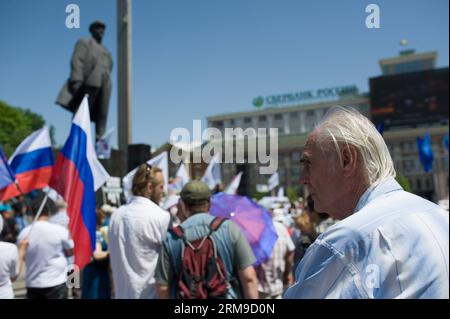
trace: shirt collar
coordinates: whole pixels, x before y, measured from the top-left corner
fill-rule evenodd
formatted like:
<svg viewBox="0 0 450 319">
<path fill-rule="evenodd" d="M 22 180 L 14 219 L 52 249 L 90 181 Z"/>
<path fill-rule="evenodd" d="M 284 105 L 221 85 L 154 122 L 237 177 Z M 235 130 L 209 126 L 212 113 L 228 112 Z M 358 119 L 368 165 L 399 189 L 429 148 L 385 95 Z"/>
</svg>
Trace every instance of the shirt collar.
<svg viewBox="0 0 450 319">
<path fill-rule="evenodd" d="M 385 194 L 395 191 L 404 190 L 392 176 L 376 186 L 372 186 L 367 189 L 360 198 L 356 207 L 354 211 L 356 212 L 360 210 L 365 206 L 371 201 L 376 198 Z"/>
<path fill-rule="evenodd" d="M 145 204 L 149 205 L 147 204 L 152 204 L 157 205 L 154 202 L 147 198 L 142 196 L 133 196 L 132 198 L 132 202 Z"/>
</svg>

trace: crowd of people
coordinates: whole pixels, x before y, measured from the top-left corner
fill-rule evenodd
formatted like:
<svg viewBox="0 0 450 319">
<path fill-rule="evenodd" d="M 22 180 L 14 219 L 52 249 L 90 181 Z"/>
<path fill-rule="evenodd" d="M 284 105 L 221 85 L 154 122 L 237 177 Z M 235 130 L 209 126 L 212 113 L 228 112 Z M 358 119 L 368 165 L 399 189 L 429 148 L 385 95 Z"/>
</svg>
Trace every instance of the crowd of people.
<svg viewBox="0 0 450 319">
<path fill-rule="evenodd" d="M 139 166 L 133 179 L 131 200 L 117 209 L 105 204 L 97 209 L 96 244 L 90 263 L 82 269 L 80 287 L 71 287 L 72 297 L 95 299 L 124 298 L 249 298 L 277 299 L 282 298 L 449 298 L 448 236 L 449 226 L 448 213 L 437 205 L 403 190 L 395 180 L 393 163 L 383 139 L 369 120 L 353 109 L 338 107 L 325 116 L 310 135 L 302 154 L 302 182 L 311 194 L 288 205 L 277 203 L 268 208 L 277 237 L 270 257 L 257 264 L 254 252 L 243 232 L 234 221 L 210 215 L 212 193 L 206 184 L 194 180 L 186 184 L 178 195 L 171 194 L 163 200 L 165 182 L 160 168 L 145 164 Z M 0 229 L 0 298 L 14 297 L 11 283 L 25 267 L 27 298 L 69 298 L 68 266 L 73 263 L 73 243 L 68 230 L 69 221 L 64 202 L 47 200 L 37 221 L 31 222 L 45 195 L 40 191 L 29 205 L 24 197 L 16 199 L 14 203 L 1 206 Z"/>
<path fill-rule="evenodd" d="M 106 204 L 96 210 L 96 246 L 89 264 L 84 267 L 81 273 L 80 287 L 66 285 L 71 273 L 70 266 L 74 262 L 73 253 L 74 244 L 68 231 L 69 219 L 64 201 L 47 199 L 39 218 L 33 223 L 34 216 L 43 200 L 44 192 L 38 192 L 32 197 L 19 197 L 15 203 L 0 206 L 2 219 L 1 245 L 3 278 L 0 282 L 7 293 L 0 294 L 3 299 L 14 297 L 11 283 L 24 268 L 27 298 L 70 298 L 102 299 L 119 298 L 178 298 L 173 276 L 181 271 L 172 264 L 174 245 L 180 245 L 176 238 L 170 236 L 169 229 L 182 224 L 188 240 L 206 236 L 208 228 L 214 217 L 208 213 L 212 192 L 204 183 L 197 181 L 192 182 L 173 198 L 162 199 L 164 181 L 160 169 L 144 164 L 139 167 L 133 182 L 133 199 L 118 209 Z M 227 220 L 212 237 L 217 243 L 219 256 L 223 256 L 225 278 L 232 288 L 227 290 L 225 298 L 280 298 L 288 285 L 293 283 L 294 270 L 307 248 L 312 243 L 328 216 L 315 212 L 309 196 L 309 205 L 303 205 L 302 198 L 288 206 L 281 203 L 274 204 L 267 210 L 272 214 L 274 227 L 278 236 L 271 257 L 263 263 L 254 267 L 255 258 L 248 242 L 237 225 Z M 162 209 L 168 205 L 168 210 Z"/>
</svg>

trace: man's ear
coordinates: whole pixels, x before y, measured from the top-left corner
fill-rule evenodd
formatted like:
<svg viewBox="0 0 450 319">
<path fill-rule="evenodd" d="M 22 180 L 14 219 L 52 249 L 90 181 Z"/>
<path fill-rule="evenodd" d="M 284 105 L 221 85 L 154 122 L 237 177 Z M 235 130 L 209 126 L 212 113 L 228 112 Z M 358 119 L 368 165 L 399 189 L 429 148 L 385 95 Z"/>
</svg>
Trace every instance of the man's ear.
<svg viewBox="0 0 450 319">
<path fill-rule="evenodd" d="M 355 170 L 358 159 L 358 153 L 356 149 L 353 145 L 344 145 L 342 148 L 341 152 L 342 160 L 342 167 L 345 172 L 349 174 L 350 174 Z"/>
<path fill-rule="evenodd" d="M 178 205 L 178 209 L 177 216 L 180 220 L 182 222 L 188 218 L 189 217 L 188 214 L 186 206 L 184 202 L 180 198 Z"/>
<path fill-rule="evenodd" d="M 153 192 L 153 185 L 151 181 L 147 183 L 146 190 L 149 195 L 151 195 Z"/>
</svg>

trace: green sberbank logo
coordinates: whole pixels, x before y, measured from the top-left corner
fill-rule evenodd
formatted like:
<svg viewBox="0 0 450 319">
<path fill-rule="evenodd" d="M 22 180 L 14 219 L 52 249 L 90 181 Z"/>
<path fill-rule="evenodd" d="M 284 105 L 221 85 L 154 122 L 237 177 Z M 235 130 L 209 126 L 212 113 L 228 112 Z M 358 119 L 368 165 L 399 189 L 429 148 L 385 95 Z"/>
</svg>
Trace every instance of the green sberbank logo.
<svg viewBox="0 0 450 319">
<path fill-rule="evenodd" d="M 253 105 L 256 107 L 261 107 L 264 103 L 264 98 L 261 96 L 259 96 L 253 99 Z"/>
<path fill-rule="evenodd" d="M 270 107 L 277 106 L 285 104 L 300 103 L 316 101 L 325 101 L 343 99 L 358 95 L 358 88 L 354 85 L 345 85 L 347 86 L 342 86 L 297 92 L 293 93 L 281 94 L 266 96 L 268 97 L 259 96 L 253 99 L 253 105 L 256 107 L 261 107 L 264 105 Z"/>
</svg>

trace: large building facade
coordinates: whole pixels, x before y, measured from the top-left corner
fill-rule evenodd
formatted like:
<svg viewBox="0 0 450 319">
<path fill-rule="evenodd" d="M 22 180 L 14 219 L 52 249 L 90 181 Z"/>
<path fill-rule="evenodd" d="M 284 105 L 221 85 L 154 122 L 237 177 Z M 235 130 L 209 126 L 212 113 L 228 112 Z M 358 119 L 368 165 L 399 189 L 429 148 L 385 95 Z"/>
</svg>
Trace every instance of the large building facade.
<svg viewBox="0 0 450 319">
<path fill-rule="evenodd" d="M 362 94 L 354 94 L 354 95 L 318 103 L 310 103 L 284 107 L 275 107 L 248 112 L 235 113 L 208 117 L 208 127 L 218 128 L 225 140 L 225 129 L 232 129 L 241 128 L 245 130 L 250 128 L 256 131 L 261 128 L 266 129 L 268 134 L 270 128 L 276 128 L 278 132 L 278 172 L 281 186 L 294 188 L 299 194 L 303 194 L 303 186 L 299 184 L 300 172 L 300 155 L 308 134 L 312 131 L 315 125 L 332 106 L 339 105 L 352 106 L 367 116 L 369 115 L 369 96 Z M 255 163 L 222 163 L 222 179 L 224 184 L 228 184 L 239 171 L 244 171 L 241 183 L 241 194 L 252 195 L 256 190 L 256 186 L 266 184 L 270 174 L 260 174 L 260 168 L 267 165 L 258 161 Z M 248 159 L 247 147 L 244 147 L 244 158 Z M 224 140 L 222 144 L 233 143 L 232 141 Z M 236 146 L 235 155 L 239 153 Z"/>
<path fill-rule="evenodd" d="M 380 60 L 381 76 L 369 80 L 371 93 L 359 94 L 357 90 L 347 87 L 319 90 L 312 92 L 278 95 L 254 99 L 254 105 L 260 108 L 253 111 L 212 116 L 207 118 L 208 126 L 217 129 L 225 136 L 225 129 L 278 128 L 278 172 L 281 186 L 295 189 L 300 195 L 304 194 L 303 186 L 299 184 L 300 172 L 300 156 L 308 134 L 329 108 L 335 105 L 352 106 L 371 119 L 377 125 L 382 123 L 385 128 L 383 135 L 393 158 L 396 171 L 407 179 L 413 192 L 434 201 L 448 196 L 448 149 L 444 145 L 444 136 L 448 134 L 448 68 L 435 70 L 436 52 L 418 54 L 409 49 L 396 57 Z M 260 163 L 245 163 L 222 163 L 222 181 L 227 185 L 240 170 L 244 172 L 240 190 L 242 194 L 253 195 L 258 184 L 266 184 L 270 175 L 260 174 Z M 434 155 L 433 169 L 430 173 L 424 171 L 419 160 L 416 138 L 423 137 L 426 132 L 430 133 Z M 224 137 L 219 143 L 225 144 L 231 142 Z M 316 96 L 326 99 L 318 102 L 313 100 Z M 248 155 L 244 147 L 244 159 Z M 289 102 L 291 106 L 281 106 Z M 263 103 L 270 107 L 262 107 Z"/>
</svg>

